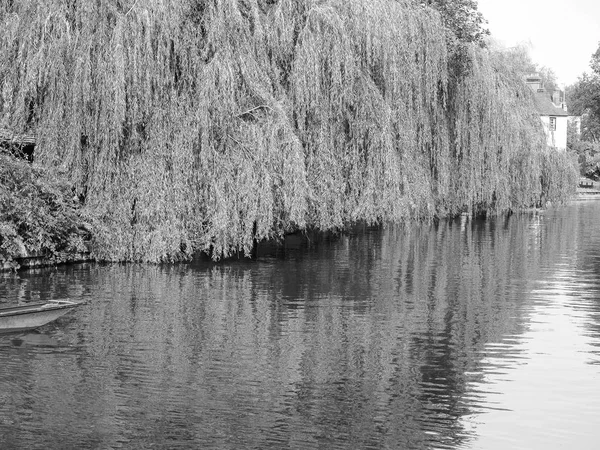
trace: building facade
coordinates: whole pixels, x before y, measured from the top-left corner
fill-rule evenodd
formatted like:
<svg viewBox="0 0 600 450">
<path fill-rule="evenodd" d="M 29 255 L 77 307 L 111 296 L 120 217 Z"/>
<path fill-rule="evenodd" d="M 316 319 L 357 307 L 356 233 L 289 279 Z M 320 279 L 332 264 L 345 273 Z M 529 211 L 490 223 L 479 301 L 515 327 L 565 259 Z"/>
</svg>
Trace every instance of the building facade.
<svg viewBox="0 0 600 450">
<path fill-rule="evenodd" d="M 566 151 L 567 142 L 568 115 L 563 91 L 557 91 L 550 92 L 545 89 L 541 77 L 537 74 L 532 74 L 526 77 L 527 85 L 533 90 L 534 102 L 535 106 L 540 116 L 543 127 L 546 134 L 548 146 L 561 151 Z"/>
</svg>

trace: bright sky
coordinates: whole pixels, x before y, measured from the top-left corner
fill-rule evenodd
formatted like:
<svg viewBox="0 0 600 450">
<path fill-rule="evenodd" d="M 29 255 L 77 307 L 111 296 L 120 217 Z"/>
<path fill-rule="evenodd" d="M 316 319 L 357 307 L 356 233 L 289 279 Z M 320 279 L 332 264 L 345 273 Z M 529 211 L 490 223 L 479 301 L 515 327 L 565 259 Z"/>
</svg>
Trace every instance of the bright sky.
<svg viewBox="0 0 600 450">
<path fill-rule="evenodd" d="M 508 48 L 520 43 L 525 43 L 529 48 L 533 61 L 539 65 L 552 68 L 562 84 L 568 85 L 573 83 L 585 72 L 590 72 L 589 62 L 600 42 L 600 0 L 478 0 L 479 10 L 488 21 L 488 27 L 493 37 Z"/>
</svg>

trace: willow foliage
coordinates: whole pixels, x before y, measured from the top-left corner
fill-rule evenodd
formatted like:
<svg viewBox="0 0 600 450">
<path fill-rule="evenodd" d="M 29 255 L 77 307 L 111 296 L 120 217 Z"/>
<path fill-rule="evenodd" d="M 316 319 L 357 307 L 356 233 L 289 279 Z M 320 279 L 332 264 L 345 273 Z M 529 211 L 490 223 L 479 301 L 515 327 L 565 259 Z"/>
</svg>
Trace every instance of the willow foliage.
<svg viewBox="0 0 600 450">
<path fill-rule="evenodd" d="M 33 131 L 37 137 L 36 161 L 66 170 L 77 192 L 85 198 L 84 212 L 94 227 L 94 253 L 101 259 L 155 261 L 186 258 L 201 250 L 217 258 L 239 252 L 250 253 L 253 242 L 308 227 L 335 229 L 360 220 L 371 222 L 457 214 L 462 211 L 505 211 L 539 202 L 543 195 L 559 200 L 569 189 L 567 180 L 556 189 L 554 173 L 570 180 L 569 163 L 560 155 L 547 156 L 540 124 L 522 82 L 487 51 L 467 47 L 464 56 L 470 69 L 456 75 L 437 12 L 401 0 L 190 0 L 175 2 L 152 0 L 20 0 L 0 5 L 0 125 L 18 132 Z"/>
</svg>

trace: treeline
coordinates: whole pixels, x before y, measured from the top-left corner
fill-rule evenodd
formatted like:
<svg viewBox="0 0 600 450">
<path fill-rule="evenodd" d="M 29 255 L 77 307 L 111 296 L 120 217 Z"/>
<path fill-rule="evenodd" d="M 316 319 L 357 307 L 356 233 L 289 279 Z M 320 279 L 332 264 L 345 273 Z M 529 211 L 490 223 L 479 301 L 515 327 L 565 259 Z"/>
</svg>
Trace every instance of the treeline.
<svg viewBox="0 0 600 450">
<path fill-rule="evenodd" d="M 566 93 L 569 104 L 569 113 L 580 117 L 579 127 L 576 123 L 569 124 L 567 148 L 578 155 L 581 174 L 595 179 L 600 179 L 600 44 L 591 57 L 590 65 L 591 73 L 583 73 L 573 85 L 567 87 Z"/>
<path fill-rule="evenodd" d="M 541 124 L 526 86 L 501 55 L 471 43 L 450 43 L 437 11 L 412 2 L 385 0 L 188 0 L 176 2 L 121 0 L 3 1 L 0 11 L 0 125 L 16 132 L 34 132 L 37 138 L 36 163 L 63 171 L 81 203 L 80 215 L 92 231 L 92 254 L 99 259 L 153 261 L 184 259 L 203 251 L 218 259 L 238 252 L 249 255 L 253 242 L 308 228 L 340 229 L 356 221 L 377 222 L 506 211 L 563 200 L 574 190 L 576 172 L 569 156 L 547 150 Z"/>
</svg>

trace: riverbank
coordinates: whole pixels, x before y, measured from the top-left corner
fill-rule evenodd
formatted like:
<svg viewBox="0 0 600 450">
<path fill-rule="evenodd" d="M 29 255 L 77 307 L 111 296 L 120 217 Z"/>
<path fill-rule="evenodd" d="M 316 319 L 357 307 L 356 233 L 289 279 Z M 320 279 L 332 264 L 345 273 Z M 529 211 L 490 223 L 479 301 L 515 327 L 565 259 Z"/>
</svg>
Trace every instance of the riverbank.
<svg viewBox="0 0 600 450">
<path fill-rule="evenodd" d="M 370 225 L 366 223 L 357 223 L 343 230 L 333 231 L 305 230 L 287 234 L 280 238 L 260 241 L 254 247 L 251 258 L 239 253 L 215 262 L 208 253 L 197 252 L 188 262 L 201 263 L 225 264 L 237 260 L 249 260 L 259 258 L 270 258 L 293 257 L 311 247 L 326 242 L 333 242 L 355 234 L 386 227 L 386 225 Z M 111 263 L 96 258 L 89 252 L 70 253 L 62 252 L 51 256 L 45 256 L 41 254 L 16 257 L 10 261 L 0 261 L 0 273 L 23 271 L 81 263 Z M 442 220 L 450 222 L 457 221 L 461 223 L 462 228 L 466 222 L 473 220 L 486 221 L 484 215 L 476 218 L 465 213 L 456 217 L 447 217 Z M 544 212 L 545 208 L 523 208 L 513 212 L 519 214 L 540 214 Z M 592 199 L 600 199 L 600 196 L 585 193 L 585 190 L 579 189 L 578 194 L 574 199 L 583 199 L 587 196 Z M 416 226 L 422 222 L 416 221 L 412 223 Z M 596 192 L 600 194 L 600 190 Z"/>
<path fill-rule="evenodd" d="M 356 224 L 343 232 L 325 231 L 318 231 L 314 230 L 291 233 L 278 240 L 274 239 L 262 241 L 256 244 L 251 258 L 239 254 L 222 259 L 217 263 L 224 263 L 234 260 L 245 259 L 245 260 L 264 257 L 278 257 L 295 253 L 316 244 L 334 240 L 346 233 L 354 233 L 360 230 L 364 231 L 371 228 L 377 228 L 377 226 L 372 227 L 365 224 Z M 12 260 L 0 260 L 0 273 L 5 272 L 35 269 L 63 265 L 88 262 L 93 263 L 106 263 L 93 257 L 90 252 L 70 253 L 63 252 L 52 256 L 46 256 L 41 254 L 16 257 Z M 190 261 L 218 264 L 206 253 L 198 252 Z"/>
<path fill-rule="evenodd" d="M 579 181 L 579 184 L 576 191 L 578 198 L 586 198 L 588 197 L 593 198 L 600 198 L 600 183 L 596 181 L 585 178 L 581 178 Z"/>
<path fill-rule="evenodd" d="M 551 209 L 539 217 L 523 214 L 472 222 L 442 221 L 436 226 L 406 226 L 353 234 L 309 248 L 288 248 L 284 258 L 267 256 L 259 265 L 249 261 L 209 264 L 80 264 L 5 276 L 0 283 L 0 302 L 18 304 L 51 299 L 67 299 L 84 305 L 38 331 L 0 336 L 0 448 L 39 448 L 41 435 L 47 448 L 297 448 L 307 449 L 408 448 L 514 449 L 517 435 L 522 448 L 590 448 L 600 410 L 600 344 L 597 257 L 600 247 L 600 202 L 588 201 Z"/>
<path fill-rule="evenodd" d="M 62 264 L 72 264 L 86 262 L 92 262 L 93 258 L 87 253 L 79 253 L 77 254 L 65 254 L 50 258 L 43 255 L 38 255 L 16 258 L 10 261 L 0 261 L 0 272 L 5 272 L 54 266 Z"/>
</svg>

